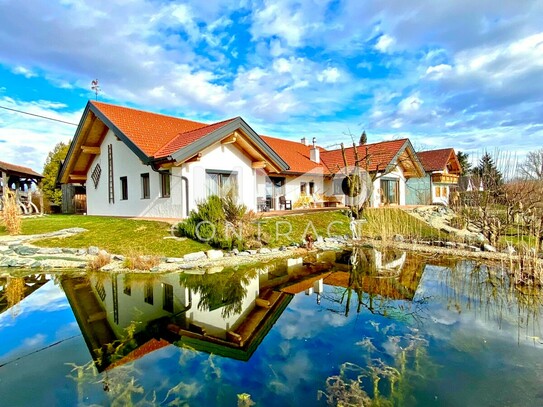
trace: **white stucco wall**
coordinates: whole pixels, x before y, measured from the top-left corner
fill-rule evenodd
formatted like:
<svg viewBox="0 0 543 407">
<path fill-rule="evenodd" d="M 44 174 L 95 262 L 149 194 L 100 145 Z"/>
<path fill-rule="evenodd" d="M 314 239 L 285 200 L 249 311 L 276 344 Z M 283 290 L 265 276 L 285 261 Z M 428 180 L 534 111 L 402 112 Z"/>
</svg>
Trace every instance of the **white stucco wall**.
<svg viewBox="0 0 543 407">
<path fill-rule="evenodd" d="M 397 166 L 394 170 L 384 176 L 384 178 L 393 179 L 399 179 L 399 205 L 405 205 L 406 201 L 406 180 L 403 174 L 403 170 Z M 381 205 L 380 192 L 382 175 L 378 173 L 378 177 L 373 183 L 373 192 L 369 202 L 371 207 L 378 207 Z M 330 192 L 326 195 L 333 195 L 333 180 L 327 180 L 324 184 L 324 189 Z M 343 204 L 346 202 L 345 195 L 335 195 L 338 200 Z"/>
<path fill-rule="evenodd" d="M 372 199 L 372 207 L 379 207 L 382 203 L 380 197 L 381 180 L 384 178 L 387 179 L 399 179 L 399 199 L 398 205 L 406 205 L 406 180 L 403 174 L 403 170 L 399 167 L 397 167 L 392 171 L 383 176 L 379 176 L 374 182 L 374 187 Z"/>
<path fill-rule="evenodd" d="M 206 198 L 206 170 L 232 171 L 237 173 L 240 200 L 250 209 L 256 210 L 256 182 L 255 171 L 251 166 L 251 160 L 236 147 L 230 144 L 226 145 L 217 144 L 202 151 L 202 156 L 200 160 L 171 168 L 171 185 L 169 198 L 160 196 L 160 174 L 156 172 L 149 165 L 144 165 L 136 155 L 121 141 L 116 138 L 113 132 L 109 130 L 101 146 L 101 154 L 96 157 L 87 174 L 87 209 L 89 215 L 126 216 L 166 218 L 182 218 L 191 210 L 196 208 L 196 204 Z M 113 145 L 113 172 L 115 203 L 109 203 L 108 186 L 108 144 Z M 142 199 L 141 174 L 149 173 L 150 189 L 150 199 Z M 91 175 L 97 163 L 100 163 L 102 172 L 98 186 L 95 188 Z M 128 200 L 122 200 L 120 177 L 127 177 L 128 189 Z M 186 207 L 185 188 L 186 181 L 181 178 L 185 176 L 189 186 L 188 211 Z"/>
<path fill-rule="evenodd" d="M 87 210 L 89 215 L 128 216 L 141 217 L 181 218 L 182 209 L 180 169 L 172 167 L 171 186 L 171 194 L 169 198 L 160 197 L 160 175 L 149 166 L 144 165 L 136 155 L 121 141 L 116 138 L 113 132 L 109 130 L 101 146 L 101 154 L 96 157 L 87 174 Z M 115 203 L 109 203 L 108 186 L 108 144 L 112 144 L 113 158 L 113 174 Z M 142 173 L 149 173 L 150 189 L 150 199 L 142 199 L 141 178 Z M 97 188 L 95 188 L 91 175 L 97 163 L 100 163 L 102 172 Z M 128 190 L 128 200 L 121 200 L 121 184 L 120 177 L 127 176 Z"/>
<path fill-rule="evenodd" d="M 95 278 L 91 277 L 91 285 L 98 300 L 100 298 L 96 290 L 96 284 L 101 283 L 105 290 L 106 295 L 102 304 L 107 315 L 108 322 L 118 336 L 126 335 L 125 328 L 134 323 L 138 323 L 136 331 L 143 330 L 148 322 L 164 316 L 170 316 L 172 313 L 163 310 L 164 299 L 163 284 L 165 283 L 173 286 L 173 294 L 174 304 L 173 315 L 188 307 L 189 303 L 187 290 L 179 284 L 179 278 L 178 274 L 161 275 L 160 280 L 156 279 L 152 280 L 153 300 L 153 304 L 145 303 L 145 283 L 142 281 L 132 282 L 130 285 L 131 289 L 130 296 L 124 292 L 126 275 L 113 274 L 100 282 Z M 115 322 L 114 317 L 113 279 L 115 279 L 117 284 L 118 323 Z"/>
<path fill-rule="evenodd" d="M 224 307 L 219 308 L 212 311 L 205 310 L 201 310 L 197 307 L 201 299 L 198 293 L 192 291 L 192 307 L 186 314 L 188 322 L 192 322 L 205 328 L 207 333 L 214 336 L 225 338 L 227 331 L 235 329 L 243 322 L 244 318 L 255 306 L 256 299 L 259 295 L 259 280 L 257 275 L 244 287 L 247 291 L 245 297 L 242 301 L 241 306 L 241 313 L 233 314 L 223 318 L 222 314 Z"/>
<path fill-rule="evenodd" d="M 205 200 L 207 196 L 206 185 L 206 170 L 229 171 L 236 172 L 238 185 L 240 202 L 246 205 L 248 209 L 256 210 L 256 195 L 257 197 L 256 171 L 252 167 L 252 161 L 234 145 L 230 144 L 223 145 L 217 144 L 202 151 L 202 155 L 201 160 L 188 163 L 182 164 L 180 174 L 189 180 L 189 210 L 195 209 L 198 202 Z"/>
</svg>

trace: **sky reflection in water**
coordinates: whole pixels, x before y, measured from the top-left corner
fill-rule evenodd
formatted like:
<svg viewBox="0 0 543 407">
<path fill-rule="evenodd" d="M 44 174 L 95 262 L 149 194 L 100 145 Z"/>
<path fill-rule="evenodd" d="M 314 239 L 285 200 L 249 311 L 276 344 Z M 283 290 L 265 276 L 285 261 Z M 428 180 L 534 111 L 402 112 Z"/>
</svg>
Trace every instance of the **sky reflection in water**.
<svg viewBox="0 0 543 407">
<path fill-rule="evenodd" d="M 292 259 L 289 264 L 271 263 L 255 269 L 225 270 L 207 276 L 171 274 L 151 277 L 91 274 L 89 278 L 77 279 L 61 276 L 26 284 L 38 289 L 11 294 L 6 302 L 8 287 L 14 280 L 0 278 L 3 300 L 0 317 L 0 385 L 1 405 L 82 405 L 141 402 L 145 405 L 168 405 L 186 401 L 192 405 L 238 405 L 238 394 L 248 393 L 258 405 L 322 404 L 347 395 L 336 393 L 340 383 L 353 393 L 358 382 L 369 396 L 403 405 L 535 405 L 543 403 L 543 359 L 541 299 L 512 289 L 499 268 L 488 268 L 466 261 L 414 257 L 406 254 L 365 251 L 356 254 L 323 254 L 306 264 Z M 98 354 L 93 348 L 104 337 L 123 338 L 132 327 L 133 333 L 129 340 L 115 342 L 115 347 Z M 104 315 L 96 310 L 96 305 L 105 309 Z"/>
</svg>

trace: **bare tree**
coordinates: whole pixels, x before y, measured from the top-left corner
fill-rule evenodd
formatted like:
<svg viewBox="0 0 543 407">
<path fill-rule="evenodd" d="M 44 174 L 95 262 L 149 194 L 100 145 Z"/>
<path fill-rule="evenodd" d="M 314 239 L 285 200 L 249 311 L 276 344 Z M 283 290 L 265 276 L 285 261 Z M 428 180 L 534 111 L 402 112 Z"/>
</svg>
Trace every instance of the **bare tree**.
<svg viewBox="0 0 543 407">
<path fill-rule="evenodd" d="M 525 160 L 520 167 L 520 172 L 523 178 L 539 180 L 543 180 L 543 147 L 541 149 L 534 151 L 528 153 Z"/>
</svg>

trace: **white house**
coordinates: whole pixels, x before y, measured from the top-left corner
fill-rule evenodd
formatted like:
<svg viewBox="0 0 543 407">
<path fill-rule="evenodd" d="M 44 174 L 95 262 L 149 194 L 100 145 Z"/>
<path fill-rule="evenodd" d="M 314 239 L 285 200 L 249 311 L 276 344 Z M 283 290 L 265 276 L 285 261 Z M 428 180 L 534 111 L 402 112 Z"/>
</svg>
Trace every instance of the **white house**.
<svg viewBox="0 0 543 407">
<path fill-rule="evenodd" d="M 271 176 L 288 169 L 288 165 L 251 128 L 244 120 L 238 117 L 209 125 L 129 108 L 91 101 L 87 105 L 59 175 L 61 183 L 85 183 L 87 194 L 87 212 L 91 215 L 173 218 L 183 218 L 210 194 L 220 194 L 230 187 L 236 185 L 242 202 L 250 209 L 256 209 L 257 171 L 263 171 Z"/>
<path fill-rule="evenodd" d="M 317 146 L 315 140 L 310 144 L 304 139 L 298 142 L 258 135 L 242 118 L 238 117 L 216 123 L 207 124 L 100 102 L 90 101 L 86 107 L 64 163 L 59 173 L 60 183 L 86 184 L 87 214 L 97 215 L 163 218 L 184 218 L 200 202 L 212 194 L 221 195 L 235 186 L 242 203 L 252 210 L 268 210 L 289 209 L 299 205 L 328 206 L 345 204 L 344 183 L 344 161 L 341 149 L 327 150 Z M 379 177 L 375 181 L 370 205 L 405 204 L 405 183 L 408 178 L 423 176 L 424 171 L 408 139 L 403 139 L 352 147 L 345 149 L 348 166 L 354 165 L 356 148 L 360 157 L 367 157 L 361 166 Z"/>
</svg>

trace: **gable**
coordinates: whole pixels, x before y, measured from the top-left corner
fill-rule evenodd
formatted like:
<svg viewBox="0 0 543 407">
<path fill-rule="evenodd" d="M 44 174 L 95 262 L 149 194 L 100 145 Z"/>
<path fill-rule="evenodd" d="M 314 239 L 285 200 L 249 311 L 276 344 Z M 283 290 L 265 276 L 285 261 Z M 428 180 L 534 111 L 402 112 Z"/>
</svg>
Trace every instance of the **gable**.
<svg viewBox="0 0 543 407">
<path fill-rule="evenodd" d="M 244 136 L 236 140 L 239 148 L 247 149 L 249 153 L 263 167 L 268 166 L 271 171 L 277 172 L 287 169 L 288 165 L 239 117 L 210 125 L 149 112 L 91 101 L 86 107 L 69 149 L 66 159 L 59 173 L 59 180 L 63 183 L 86 181 L 86 176 L 94 159 L 100 152 L 100 147 L 108 130 L 112 130 L 116 137 L 125 143 L 130 150 L 146 165 L 158 165 L 169 162 L 183 163 L 207 147 L 233 135 L 236 131 Z"/>
<path fill-rule="evenodd" d="M 417 154 L 426 172 L 441 171 L 445 171 L 446 168 L 450 174 L 459 174 L 461 171 L 461 167 L 453 148 L 447 148 L 443 149 L 418 152 Z"/>
<path fill-rule="evenodd" d="M 348 166 L 354 166 L 356 161 L 356 153 L 360 162 L 360 167 L 366 169 L 370 172 L 389 172 L 396 166 L 400 166 L 406 177 L 416 177 L 423 176 L 424 171 L 408 139 L 402 139 L 345 148 L 345 157 Z M 345 166 L 345 162 L 342 149 L 338 149 L 325 152 L 321 154 L 321 158 L 330 173 L 335 173 Z"/>
</svg>

